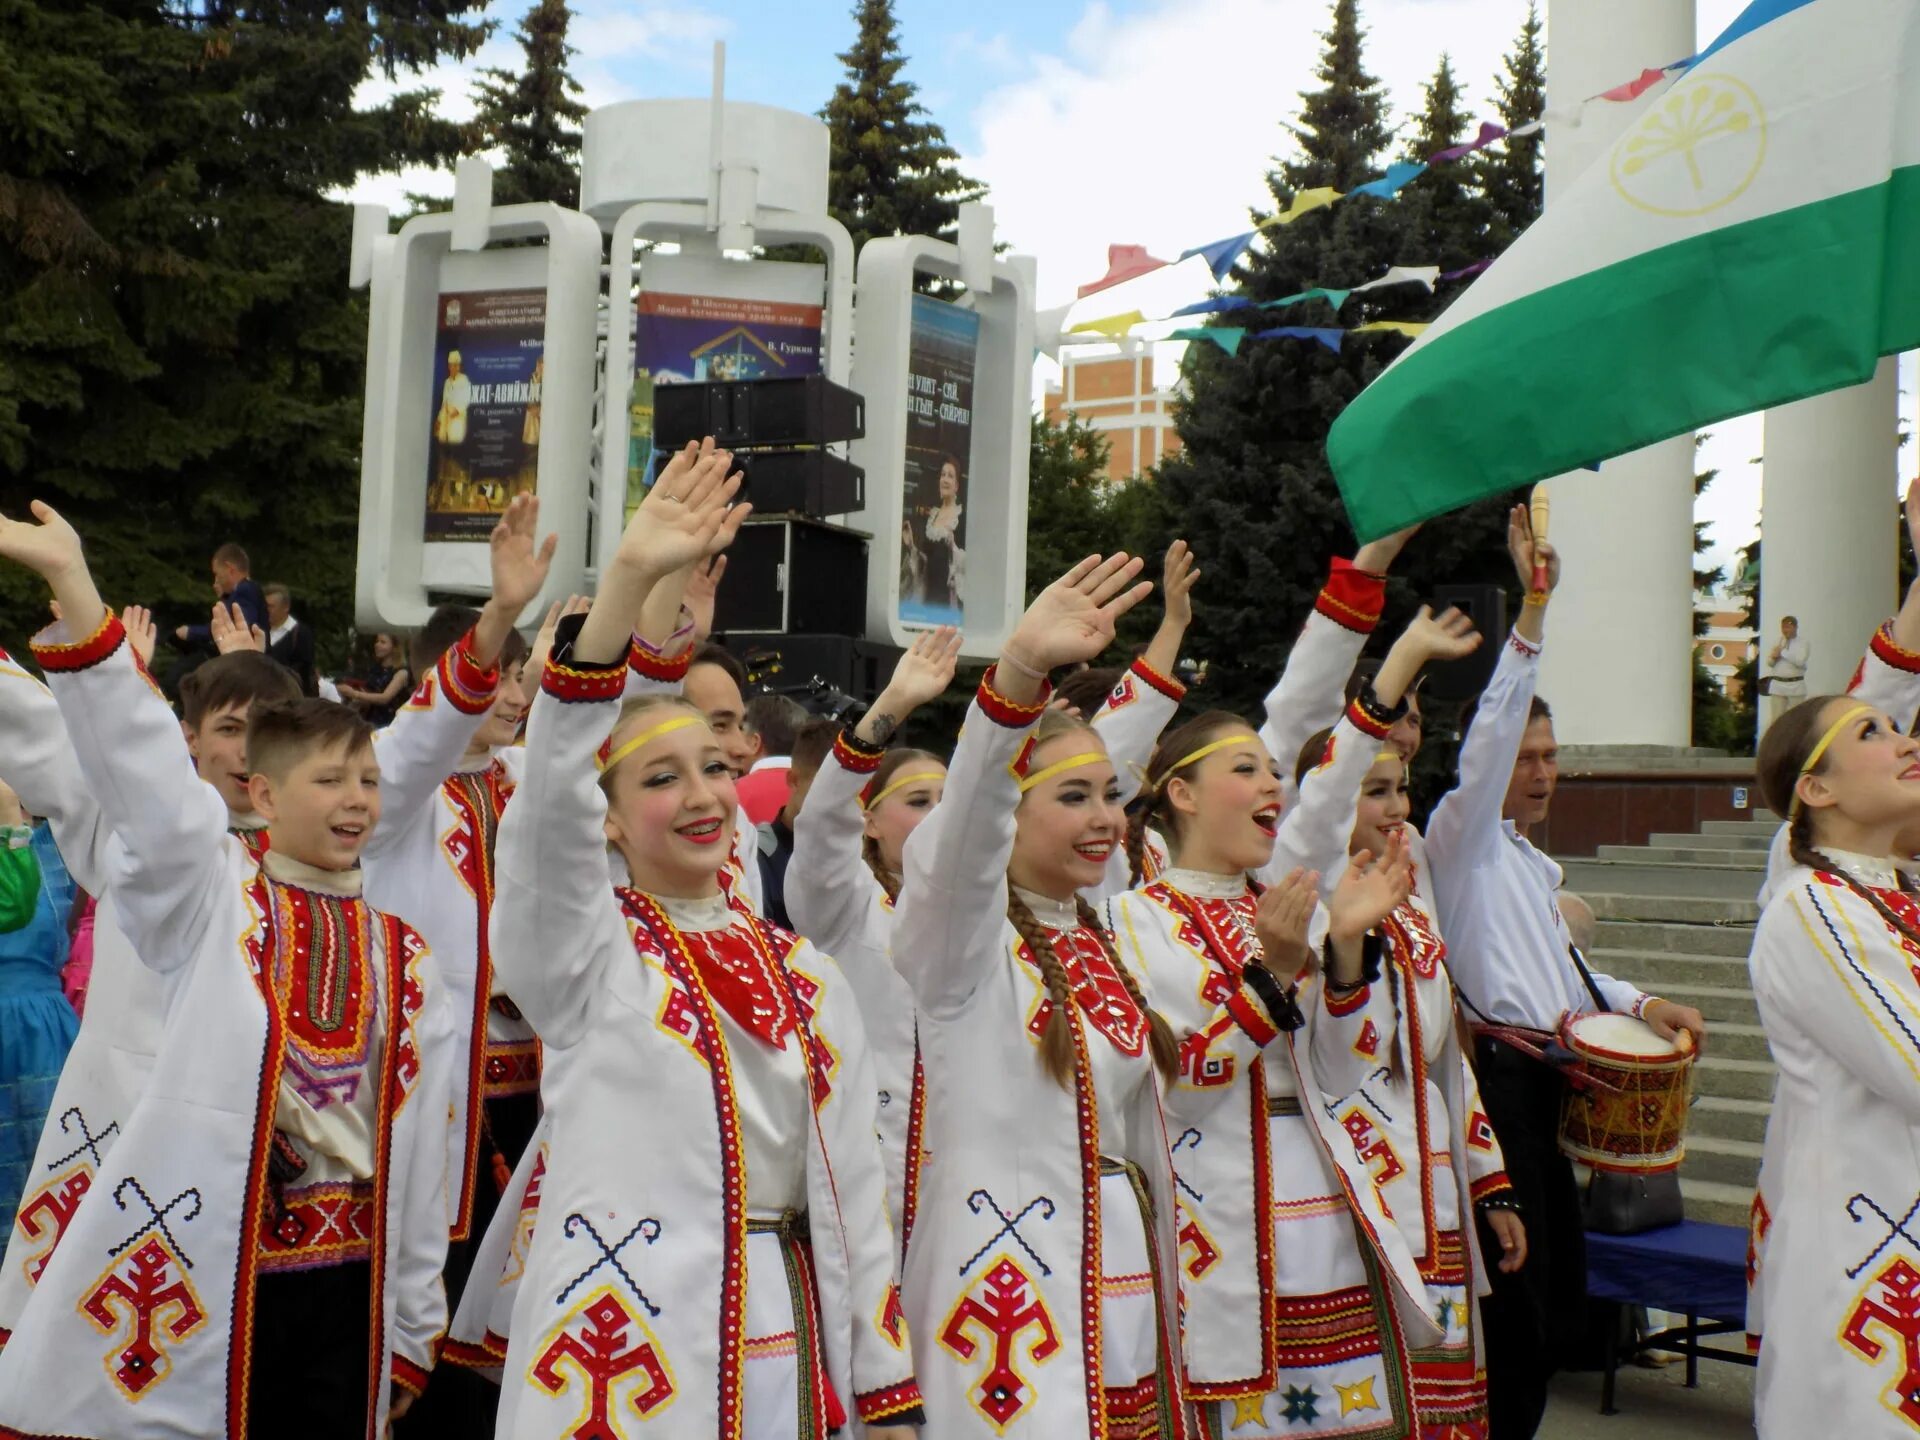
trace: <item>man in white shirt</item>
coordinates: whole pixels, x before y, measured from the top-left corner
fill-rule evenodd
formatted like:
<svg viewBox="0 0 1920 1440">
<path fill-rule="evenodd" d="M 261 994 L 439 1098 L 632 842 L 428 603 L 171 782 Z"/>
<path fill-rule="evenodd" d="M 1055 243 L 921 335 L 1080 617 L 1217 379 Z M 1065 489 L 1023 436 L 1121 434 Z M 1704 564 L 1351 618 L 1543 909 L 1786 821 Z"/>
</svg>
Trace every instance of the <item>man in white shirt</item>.
<svg viewBox="0 0 1920 1440">
<path fill-rule="evenodd" d="M 265 650 L 268 655 L 293 671 L 300 684 L 302 694 L 311 697 L 319 693 L 315 656 L 315 644 L 312 631 L 292 616 L 290 591 L 284 584 L 272 583 L 263 588 L 268 622 Z"/>
<path fill-rule="evenodd" d="M 1705 1022 L 1696 1010 L 1646 995 L 1625 981 L 1589 972 L 1575 955 L 1558 899 L 1563 877 L 1560 867 L 1528 841 L 1526 831 L 1545 820 L 1557 779 L 1558 751 L 1549 708 L 1534 693 L 1548 600 L 1559 579 L 1559 561 L 1547 541 L 1534 542 L 1526 506 L 1517 506 L 1510 517 L 1509 543 L 1523 587 L 1531 584 L 1536 548 L 1547 565 L 1548 589 L 1529 593 L 1501 658 L 1468 723 L 1459 759 L 1459 784 L 1438 804 L 1425 831 L 1428 865 L 1452 974 L 1467 1017 L 1476 1025 L 1552 1033 L 1565 1015 L 1604 1009 L 1637 1015 L 1666 1037 L 1685 1029 L 1701 1040 Z M 1580 1202 L 1570 1163 L 1559 1151 L 1556 1135 L 1564 1081 L 1553 1067 L 1483 1032 L 1475 1044 L 1480 1092 L 1502 1147 L 1528 1236 L 1528 1263 L 1517 1273 L 1489 1272 L 1494 1291 L 1484 1304 L 1491 1430 L 1503 1440 L 1529 1440 L 1544 1411 L 1547 1381 L 1582 1335 L 1585 1318 L 1585 1248 Z"/>
<path fill-rule="evenodd" d="M 1810 657 L 1810 643 L 1799 635 L 1797 617 L 1789 615 L 1782 618 L 1780 639 L 1768 654 L 1769 673 L 1767 722 L 1769 726 L 1788 710 L 1807 696 L 1806 676 Z"/>
</svg>

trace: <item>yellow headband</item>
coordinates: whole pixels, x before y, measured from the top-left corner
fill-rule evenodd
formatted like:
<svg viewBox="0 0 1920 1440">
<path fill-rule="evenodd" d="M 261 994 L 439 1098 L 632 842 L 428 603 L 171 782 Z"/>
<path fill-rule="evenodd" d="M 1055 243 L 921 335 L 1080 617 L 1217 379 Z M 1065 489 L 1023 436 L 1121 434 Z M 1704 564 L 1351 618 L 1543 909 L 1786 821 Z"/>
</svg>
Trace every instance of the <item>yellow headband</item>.
<svg viewBox="0 0 1920 1440">
<path fill-rule="evenodd" d="M 1162 788 L 1168 784 L 1177 772 L 1222 749 L 1238 744 L 1261 745 L 1257 737 L 1242 734 L 1225 737 L 1200 747 L 1174 763 L 1163 775 L 1157 784 L 1155 789 Z"/>
<path fill-rule="evenodd" d="M 862 808 L 867 811 L 873 810 L 888 797 L 907 786 L 924 781 L 944 781 L 947 772 L 927 772 L 923 771 L 909 774 L 895 779 L 883 789 L 871 798 L 862 802 Z"/>
<path fill-rule="evenodd" d="M 1850 709 L 1832 724 L 1812 750 L 1803 764 L 1796 779 L 1796 788 L 1789 807 L 1788 820 L 1792 821 L 1800 810 L 1802 802 L 1797 789 L 1797 780 L 1811 774 L 1829 747 L 1849 724 L 1864 715 L 1874 714 L 1872 707 L 1861 704 Z"/>
<path fill-rule="evenodd" d="M 618 762 L 637 751 L 658 737 L 693 725 L 706 723 L 704 716 L 689 714 L 680 714 L 659 723 L 643 731 L 614 750 L 604 758 L 597 761 L 598 770 L 604 774 L 613 768 Z"/>
<path fill-rule="evenodd" d="M 1110 761 L 1109 754 L 1103 752 L 1084 752 L 1047 766 L 1036 772 L 1020 778 L 1018 787 L 1020 794 L 1025 794 L 1054 776 L 1092 763 Z"/>
</svg>

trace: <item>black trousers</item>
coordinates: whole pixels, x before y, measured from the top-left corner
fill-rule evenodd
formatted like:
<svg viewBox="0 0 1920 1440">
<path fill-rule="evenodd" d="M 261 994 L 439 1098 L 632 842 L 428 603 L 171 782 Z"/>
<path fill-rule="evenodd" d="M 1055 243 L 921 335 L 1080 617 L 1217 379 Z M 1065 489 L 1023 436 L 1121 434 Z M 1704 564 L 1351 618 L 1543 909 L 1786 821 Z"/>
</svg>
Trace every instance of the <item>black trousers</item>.
<svg viewBox="0 0 1920 1440">
<path fill-rule="evenodd" d="M 493 1158 L 498 1153 L 509 1174 L 516 1167 L 537 1125 L 539 1114 L 538 1094 L 530 1093 L 485 1101 L 485 1125 L 481 1139 L 468 1239 L 450 1243 L 445 1271 L 449 1320 L 457 1309 L 471 1276 L 475 1254 L 498 1209 L 501 1194 L 495 1182 Z M 394 1428 L 399 1440 L 438 1440 L 442 1437 L 491 1437 L 494 1431 L 501 1387 L 479 1372 L 444 1361 L 434 1368 L 428 1388 Z"/>
<path fill-rule="evenodd" d="M 370 1262 L 363 1260 L 316 1269 L 262 1274 L 257 1278 L 248 1385 L 248 1434 L 258 1440 L 325 1439 L 363 1435 L 366 1429 L 373 1375 L 370 1369 L 371 1319 Z"/>
<path fill-rule="evenodd" d="M 1544 1416 L 1549 1378 L 1576 1353 L 1583 1339 L 1586 1313 L 1586 1256 L 1580 1198 L 1570 1163 L 1558 1148 L 1557 1137 L 1564 1081 L 1553 1068 L 1495 1041 L 1476 1041 L 1479 1090 L 1501 1146 L 1527 1234 L 1528 1259 L 1520 1271 L 1508 1275 L 1495 1268 L 1500 1249 L 1483 1217 L 1478 1228 L 1493 1287 L 1482 1308 L 1487 1350 L 1490 1430 L 1494 1440 L 1531 1440 Z"/>
</svg>

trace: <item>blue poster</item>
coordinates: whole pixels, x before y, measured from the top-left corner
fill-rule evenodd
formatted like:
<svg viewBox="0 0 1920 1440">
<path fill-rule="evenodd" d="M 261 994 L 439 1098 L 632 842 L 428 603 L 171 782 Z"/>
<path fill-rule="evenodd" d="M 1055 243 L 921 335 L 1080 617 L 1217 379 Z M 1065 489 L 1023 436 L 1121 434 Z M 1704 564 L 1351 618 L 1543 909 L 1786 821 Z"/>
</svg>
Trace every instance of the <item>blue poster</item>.
<svg viewBox="0 0 1920 1440">
<path fill-rule="evenodd" d="M 427 541 L 486 541 L 510 499 L 535 489 L 540 434 L 546 294 L 544 289 L 444 293 L 440 296 L 430 405 L 432 414 L 424 532 Z"/>
<path fill-rule="evenodd" d="M 973 389 L 981 319 L 977 313 L 928 296 L 916 295 L 913 300 L 902 521 L 899 619 L 906 625 L 962 625 L 965 610 L 966 482 L 970 465 Z"/>
</svg>

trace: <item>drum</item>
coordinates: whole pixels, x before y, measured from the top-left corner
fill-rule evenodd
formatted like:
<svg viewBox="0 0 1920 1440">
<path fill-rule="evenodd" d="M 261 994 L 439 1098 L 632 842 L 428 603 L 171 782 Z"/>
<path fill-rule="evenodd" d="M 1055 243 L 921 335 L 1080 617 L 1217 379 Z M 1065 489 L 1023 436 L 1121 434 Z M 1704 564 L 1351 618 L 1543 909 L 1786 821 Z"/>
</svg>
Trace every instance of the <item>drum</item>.
<svg viewBox="0 0 1920 1440">
<path fill-rule="evenodd" d="M 1570 1017 L 1562 1024 L 1560 1041 L 1577 1058 L 1562 1111 L 1559 1142 L 1564 1154 L 1596 1170 L 1643 1174 L 1674 1170 L 1684 1156 L 1683 1135 L 1690 1095 L 1691 1048 L 1661 1038 L 1643 1021 L 1625 1014 L 1599 1013 Z"/>
</svg>

